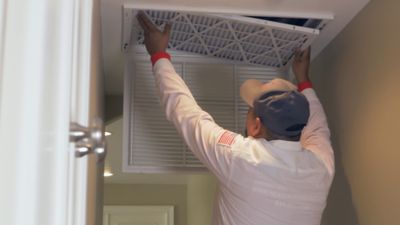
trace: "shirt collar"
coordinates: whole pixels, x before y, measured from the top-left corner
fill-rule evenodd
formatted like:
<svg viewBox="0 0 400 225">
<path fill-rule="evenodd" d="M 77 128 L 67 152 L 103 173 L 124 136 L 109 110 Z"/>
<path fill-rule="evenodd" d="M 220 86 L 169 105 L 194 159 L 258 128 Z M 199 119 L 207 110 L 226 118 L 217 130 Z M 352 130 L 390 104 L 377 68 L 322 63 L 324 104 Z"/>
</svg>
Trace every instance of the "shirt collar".
<svg viewBox="0 0 400 225">
<path fill-rule="evenodd" d="M 291 141 L 277 140 L 276 140 L 269 141 L 270 144 L 279 148 L 280 148 L 291 151 L 301 151 L 302 149 L 301 143 L 298 141 Z"/>
</svg>

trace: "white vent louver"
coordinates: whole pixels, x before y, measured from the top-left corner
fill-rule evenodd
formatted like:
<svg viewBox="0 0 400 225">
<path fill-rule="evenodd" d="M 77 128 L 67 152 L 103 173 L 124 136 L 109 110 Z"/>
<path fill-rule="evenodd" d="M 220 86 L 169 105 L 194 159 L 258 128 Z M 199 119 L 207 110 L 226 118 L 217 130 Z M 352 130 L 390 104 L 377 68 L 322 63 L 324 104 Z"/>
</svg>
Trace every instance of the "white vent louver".
<svg viewBox="0 0 400 225">
<path fill-rule="evenodd" d="M 188 148 L 172 124 L 167 121 L 160 105 L 155 86 L 151 65 L 147 57 L 135 56 L 130 65 L 129 70 L 125 95 L 126 101 L 124 116 L 125 130 L 126 137 L 125 141 L 124 158 L 124 172 L 138 172 L 142 173 L 192 171 L 204 170 L 204 167 Z M 239 87 L 246 80 L 252 78 L 266 82 L 276 77 L 280 74 L 276 69 L 257 66 L 236 65 L 227 63 L 223 64 L 207 59 L 198 60 L 198 62 L 192 62 L 184 55 L 174 57 L 174 67 L 177 73 L 182 76 L 200 106 L 212 115 L 215 121 L 222 127 L 239 133 L 243 133 L 248 106 L 242 101 L 239 95 Z"/>
<path fill-rule="evenodd" d="M 145 13 L 154 23 L 160 27 L 168 22 L 172 23 L 172 31 L 169 45 L 169 49 L 173 50 L 182 51 L 231 60 L 236 62 L 280 68 L 286 65 L 292 56 L 295 49 L 308 47 L 319 32 L 320 30 L 269 21 L 241 16 L 234 16 L 201 14 L 181 12 L 146 10 Z M 128 28 L 134 32 L 124 32 L 123 49 L 127 50 L 131 44 L 143 44 L 143 32 L 137 23 L 134 15 L 138 12 L 134 9 L 125 9 L 125 20 L 130 20 L 134 23 L 123 23 L 132 25 Z"/>
</svg>

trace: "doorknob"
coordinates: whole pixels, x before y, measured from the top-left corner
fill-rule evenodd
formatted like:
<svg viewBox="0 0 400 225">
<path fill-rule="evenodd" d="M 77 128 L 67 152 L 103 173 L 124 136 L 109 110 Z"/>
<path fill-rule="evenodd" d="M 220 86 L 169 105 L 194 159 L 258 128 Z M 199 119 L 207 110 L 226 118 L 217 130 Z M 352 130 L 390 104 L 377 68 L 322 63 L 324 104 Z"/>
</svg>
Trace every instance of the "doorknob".
<svg viewBox="0 0 400 225">
<path fill-rule="evenodd" d="M 104 160 L 106 153 L 106 145 L 104 137 L 103 126 L 103 121 L 99 118 L 95 118 L 89 127 L 86 127 L 74 122 L 71 122 L 70 127 L 70 142 L 75 143 L 75 156 L 79 158 L 89 154 L 93 153 L 97 155 L 99 161 Z"/>
</svg>

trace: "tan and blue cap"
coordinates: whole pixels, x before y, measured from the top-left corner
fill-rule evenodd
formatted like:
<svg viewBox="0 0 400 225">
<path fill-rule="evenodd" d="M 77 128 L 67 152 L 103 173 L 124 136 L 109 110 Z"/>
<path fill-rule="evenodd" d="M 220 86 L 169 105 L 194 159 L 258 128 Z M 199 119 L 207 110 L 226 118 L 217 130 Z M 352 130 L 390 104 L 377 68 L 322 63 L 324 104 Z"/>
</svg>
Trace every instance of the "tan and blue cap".
<svg viewBox="0 0 400 225">
<path fill-rule="evenodd" d="M 242 98 L 250 107 L 254 108 L 255 113 L 260 119 L 263 124 L 269 131 L 278 136 L 289 137 L 295 137 L 300 135 L 305 125 L 307 124 L 310 112 L 308 100 L 306 98 L 303 94 L 297 91 L 297 87 L 289 81 L 277 78 L 265 83 L 252 79 L 245 81 L 240 88 L 240 94 Z"/>
</svg>

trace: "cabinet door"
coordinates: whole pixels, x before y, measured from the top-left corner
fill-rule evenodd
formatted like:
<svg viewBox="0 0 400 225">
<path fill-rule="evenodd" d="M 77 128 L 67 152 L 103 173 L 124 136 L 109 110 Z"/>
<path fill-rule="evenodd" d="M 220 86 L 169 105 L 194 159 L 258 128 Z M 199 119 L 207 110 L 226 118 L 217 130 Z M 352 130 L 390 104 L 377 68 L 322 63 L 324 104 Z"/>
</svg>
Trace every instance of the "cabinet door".
<svg viewBox="0 0 400 225">
<path fill-rule="evenodd" d="M 0 0 L 0 170 L 4 174 L 0 186 L 0 224 L 15 225 L 88 225 L 101 224 L 101 199 L 97 198 L 101 193 L 101 186 L 96 184 L 102 183 L 102 164 L 99 156 L 91 155 L 76 158 L 76 145 L 70 142 L 70 123 L 74 122 L 88 128 L 95 121 L 101 121 L 102 115 L 102 84 L 100 44 L 99 0 L 40 0 L 36 1 L 14 0 Z M 102 131 L 102 124 L 98 125 Z"/>
</svg>

